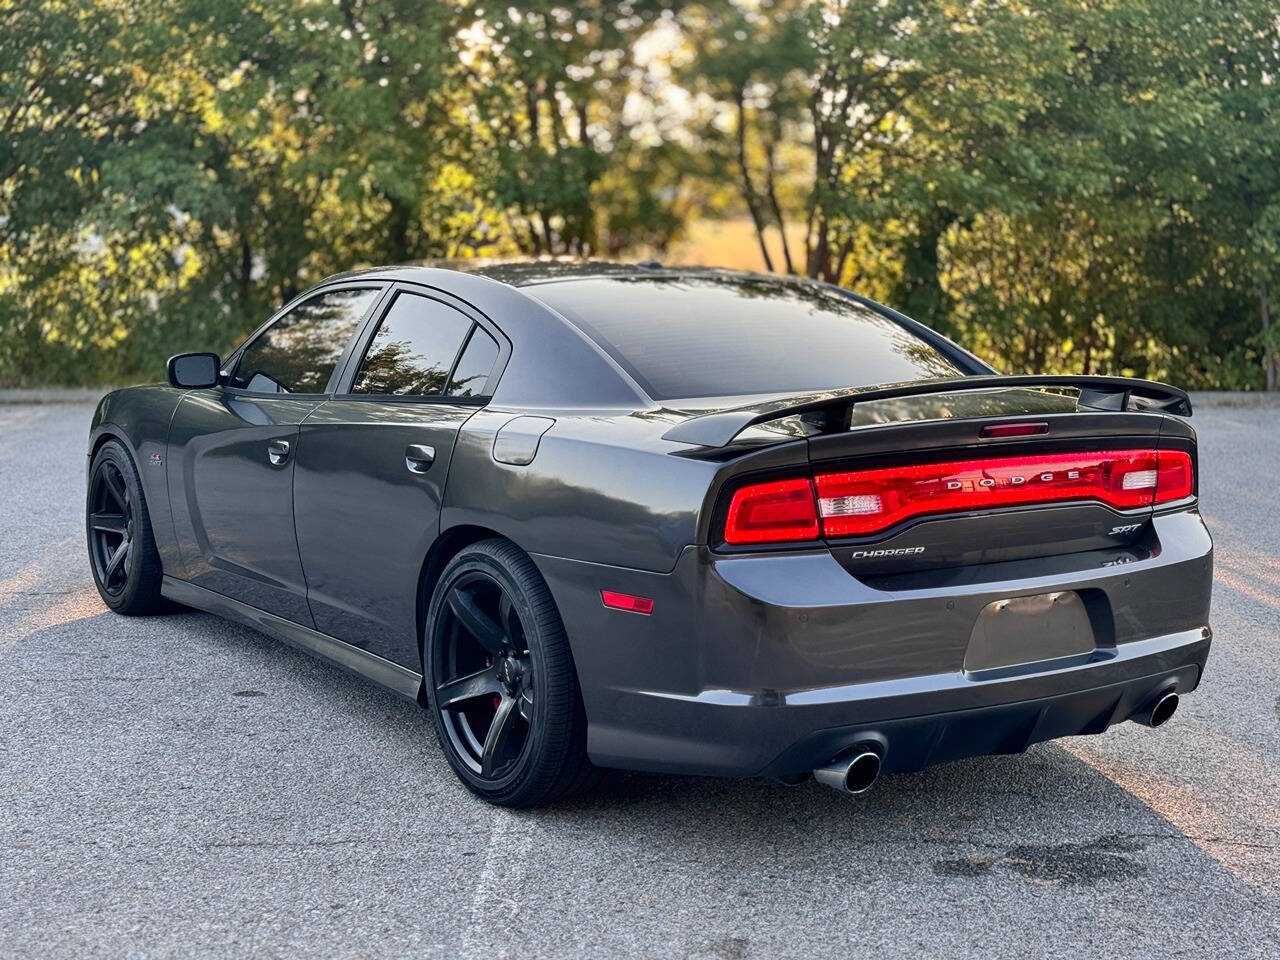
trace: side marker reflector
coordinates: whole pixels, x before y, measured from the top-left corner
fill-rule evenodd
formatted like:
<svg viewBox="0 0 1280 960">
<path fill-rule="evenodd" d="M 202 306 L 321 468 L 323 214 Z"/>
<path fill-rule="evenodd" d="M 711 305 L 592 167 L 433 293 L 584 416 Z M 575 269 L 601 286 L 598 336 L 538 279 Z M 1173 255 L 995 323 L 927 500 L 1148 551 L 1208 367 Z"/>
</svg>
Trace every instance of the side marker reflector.
<svg viewBox="0 0 1280 960">
<path fill-rule="evenodd" d="M 647 615 L 652 613 L 654 606 L 654 602 L 651 598 L 641 597 L 602 589 L 601 594 L 603 605 L 609 608 Z"/>
</svg>

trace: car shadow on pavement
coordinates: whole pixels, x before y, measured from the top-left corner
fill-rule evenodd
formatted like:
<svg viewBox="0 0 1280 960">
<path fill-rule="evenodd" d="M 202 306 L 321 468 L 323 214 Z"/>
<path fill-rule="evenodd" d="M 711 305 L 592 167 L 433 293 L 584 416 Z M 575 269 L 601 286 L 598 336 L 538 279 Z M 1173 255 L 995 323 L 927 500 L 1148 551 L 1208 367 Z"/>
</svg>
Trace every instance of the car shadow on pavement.
<svg viewBox="0 0 1280 960">
<path fill-rule="evenodd" d="M 1079 887 L 1146 874 L 1141 854 L 1150 844 L 1183 839 L 1175 829 L 1104 777 L 1059 747 L 1039 744 L 1023 755 L 979 758 L 942 765 L 915 774 L 885 775 L 865 795 L 847 796 L 811 781 L 792 786 L 765 780 L 678 777 L 606 771 L 595 789 L 542 815 L 549 821 L 604 818 L 615 833 L 629 823 L 643 824 L 646 834 L 659 823 L 667 846 L 693 846 L 709 838 L 736 848 L 743 857 L 783 855 L 789 860 L 805 848 L 856 850 L 867 845 L 899 844 L 923 852 L 936 876 L 968 877 L 1010 872 L 1038 882 Z M 1096 817 L 1098 805 L 1125 813 L 1107 822 Z M 1143 821 L 1136 832 L 1131 821 Z"/>
<path fill-rule="evenodd" d="M 493 809 L 469 794 L 451 773 L 424 710 L 371 684 L 249 629 L 197 612 L 131 620 L 103 613 L 29 632 L 6 657 L 7 677 L 0 682 L 0 721 L 13 731 L 7 798 L 18 837 L 12 876 L 34 883 L 67 884 L 88 904 L 104 903 L 168 877 L 253 923 L 255 901 L 226 901 L 220 890 L 225 864 L 234 862 L 247 889 L 265 888 L 288 873 L 299 912 L 342 919 L 330 906 L 354 897 L 367 904 L 369 929 L 412 929 L 460 928 L 458 956 L 546 955 L 548 944 L 589 937 L 591 955 L 628 955 L 637 942 L 663 945 L 662 955 L 691 957 L 817 955 L 830 935 L 888 937 L 911 922 L 926 932 L 940 915 L 959 925 L 977 897 L 995 929 L 1021 929 L 1027 910 L 1068 926 L 1102 904 L 1144 920 L 1112 943 L 1118 955 L 1139 955 L 1142 925 L 1160 924 L 1184 947 L 1208 947 L 1227 922 L 1242 930 L 1267 901 L 1146 804 L 1059 744 L 1040 744 L 1023 755 L 980 758 L 884 778 L 854 798 L 811 782 L 792 787 L 766 780 L 681 777 L 607 771 L 587 793 L 546 808 L 516 812 Z M 106 850 L 117 850 L 135 873 L 94 877 Z M 522 918 L 518 932 L 487 923 L 495 912 Z M 1206 916 L 1216 917 L 1217 933 L 1196 926 Z"/>
<path fill-rule="evenodd" d="M 616 841 L 661 841 L 663 846 L 696 848 L 711 840 L 753 856 L 821 838 L 823 846 L 899 842 L 936 851 L 936 874 L 973 876 L 1002 869 L 1060 884 L 1089 884 L 1143 872 L 1139 853 L 1153 843 L 1183 840 L 1174 827 L 1099 772 L 1057 745 L 1041 743 L 1022 755 L 977 758 L 938 766 L 913 774 L 883 776 L 865 795 L 848 796 L 809 781 L 792 787 L 773 780 L 668 776 L 607 770 L 586 793 L 548 808 L 515 814 L 541 831 L 574 832 L 604 824 Z M 316 736 L 324 739 L 323 762 L 364 762 L 375 743 L 382 775 L 411 789 L 421 779 L 479 806 L 453 778 L 425 710 L 362 679 L 248 628 L 202 613 L 182 610 L 165 616 L 125 619 L 106 613 L 76 622 L 75 631 L 101 638 L 95 649 L 81 652 L 58 636 L 70 626 L 52 624 L 24 639 L 23 646 L 46 645 L 45 653 L 26 667 L 29 679 L 48 684 L 59 680 L 130 682 L 129 699 L 153 700 L 146 711 L 165 711 L 170 684 L 148 687 L 148 681 L 190 681 L 196 688 L 181 710 L 187 719 L 207 713 L 203 722 L 217 723 L 216 715 L 263 709 L 295 731 L 286 744 L 273 744 L 268 730 L 263 748 L 295 750 L 292 764 L 305 766 Z M 152 643 L 169 649 L 167 655 L 146 649 Z M 1104 821 L 1096 816 L 1099 808 L 1112 812 Z M 321 728 L 309 738 L 307 724 Z"/>
</svg>

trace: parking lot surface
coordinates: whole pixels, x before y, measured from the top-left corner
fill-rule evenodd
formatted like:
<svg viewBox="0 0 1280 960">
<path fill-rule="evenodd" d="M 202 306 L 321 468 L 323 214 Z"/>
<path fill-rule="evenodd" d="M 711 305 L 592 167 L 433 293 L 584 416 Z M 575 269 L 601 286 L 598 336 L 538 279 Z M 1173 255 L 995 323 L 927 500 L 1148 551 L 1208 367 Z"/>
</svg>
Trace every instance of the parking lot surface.
<svg viewBox="0 0 1280 960">
<path fill-rule="evenodd" d="M 419 708 L 248 629 L 196 612 L 130 620 L 107 613 L 91 585 L 83 543 L 84 449 L 91 407 L 78 404 L 0 405 L 0 890 L 0 957 L 284 955 L 497 958 L 572 957 L 1280 957 L 1280 408 L 1198 410 L 1203 509 L 1216 542 L 1215 644 L 1203 685 L 1159 731 L 1125 723 L 1103 735 L 1040 745 L 1020 756 L 977 759 L 882 779 L 870 793 L 852 799 L 820 786 L 611 773 L 589 795 L 552 809 L 514 814 L 487 807 L 455 781 Z"/>
</svg>

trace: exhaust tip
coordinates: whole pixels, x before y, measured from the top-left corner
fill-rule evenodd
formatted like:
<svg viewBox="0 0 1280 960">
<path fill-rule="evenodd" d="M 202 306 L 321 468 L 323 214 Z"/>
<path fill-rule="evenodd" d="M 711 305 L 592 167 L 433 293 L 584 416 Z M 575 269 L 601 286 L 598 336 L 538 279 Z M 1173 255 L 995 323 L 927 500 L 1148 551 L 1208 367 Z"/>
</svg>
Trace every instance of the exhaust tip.
<svg viewBox="0 0 1280 960">
<path fill-rule="evenodd" d="M 880 757 L 876 752 L 868 750 L 857 754 L 850 763 L 845 776 L 845 790 L 851 794 L 858 794 L 864 792 L 870 788 L 878 778 L 881 765 Z"/>
<path fill-rule="evenodd" d="M 1154 728 L 1159 727 L 1171 719 L 1177 709 L 1180 699 L 1177 694 L 1171 691 L 1167 691 L 1154 698 L 1134 715 L 1133 719 L 1142 724 Z"/>
<path fill-rule="evenodd" d="M 855 795 L 867 791 L 878 778 L 881 766 L 881 759 L 876 751 L 864 748 L 860 748 L 824 767 L 814 770 L 814 776 L 819 782 L 845 793 Z"/>
<path fill-rule="evenodd" d="M 1150 723 L 1151 727 L 1159 727 L 1170 719 L 1174 714 L 1179 704 L 1179 698 L 1177 694 L 1171 692 L 1157 699 L 1151 710 Z"/>
</svg>

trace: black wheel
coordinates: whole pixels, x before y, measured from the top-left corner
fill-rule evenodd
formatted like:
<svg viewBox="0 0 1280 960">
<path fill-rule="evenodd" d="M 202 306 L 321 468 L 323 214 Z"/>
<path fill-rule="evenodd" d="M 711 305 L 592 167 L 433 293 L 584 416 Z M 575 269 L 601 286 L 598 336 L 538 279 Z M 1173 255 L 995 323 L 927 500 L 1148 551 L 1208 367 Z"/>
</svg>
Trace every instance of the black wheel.
<svg viewBox="0 0 1280 960">
<path fill-rule="evenodd" d="M 140 480 L 130 454 L 120 442 L 111 439 L 99 449 L 91 465 L 86 507 L 86 530 L 91 568 L 98 591 L 104 602 L 115 612 L 130 615 L 158 612 L 163 606 L 160 590 L 162 573 Z"/>
<path fill-rule="evenodd" d="M 503 806 L 531 807 L 561 798 L 587 782 L 591 769 L 585 751 L 585 720 L 568 642 L 551 594 L 530 558 L 508 541 L 487 540 L 466 547 L 447 564 L 433 594 L 425 626 L 423 657 L 429 706 L 446 757 L 461 780 L 484 799 Z"/>
</svg>

